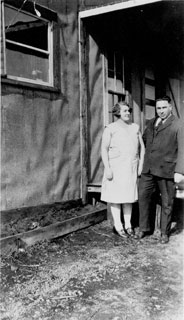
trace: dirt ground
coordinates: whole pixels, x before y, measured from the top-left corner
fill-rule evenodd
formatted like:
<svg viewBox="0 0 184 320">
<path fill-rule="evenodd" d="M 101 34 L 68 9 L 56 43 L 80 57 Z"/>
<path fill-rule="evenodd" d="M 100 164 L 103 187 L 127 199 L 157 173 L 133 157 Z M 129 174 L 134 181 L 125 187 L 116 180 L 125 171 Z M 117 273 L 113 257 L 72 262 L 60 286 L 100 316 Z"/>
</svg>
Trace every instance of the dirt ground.
<svg viewBox="0 0 184 320">
<path fill-rule="evenodd" d="M 22 209 L 17 209 L 6 211 L 1 213 L 1 231 L 0 236 L 1 238 L 32 230 L 38 228 L 44 227 L 49 225 L 82 215 L 86 213 L 94 210 L 94 206 L 88 204 L 83 206 L 81 200 L 75 200 L 73 201 L 69 201 L 62 203 L 57 203 L 49 205 L 44 205 L 35 207 L 31 207 Z M 98 203 L 99 210 L 102 206 L 102 204 Z"/>
<path fill-rule="evenodd" d="M 171 235 L 169 243 L 165 245 L 161 244 L 155 235 L 147 237 L 141 240 L 129 239 L 123 239 L 112 233 L 112 227 L 110 219 L 99 224 L 48 242 L 43 242 L 27 248 L 21 247 L 12 255 L 1 258 L 1 320 L 92 320 L 180 320 L 184 319 L 183 280 L 183 255 L 184 231 Z"/>
</svg>

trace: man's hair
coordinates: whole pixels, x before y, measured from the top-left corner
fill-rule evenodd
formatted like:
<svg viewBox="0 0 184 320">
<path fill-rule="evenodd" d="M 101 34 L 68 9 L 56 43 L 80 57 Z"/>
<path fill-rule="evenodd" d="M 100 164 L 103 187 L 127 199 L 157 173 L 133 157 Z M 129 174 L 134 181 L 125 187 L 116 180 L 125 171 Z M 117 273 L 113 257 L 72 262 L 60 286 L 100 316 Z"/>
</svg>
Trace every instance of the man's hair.
<svg viewBox="0 0 184 320">
<path fill-rule="evenodd" d="M 158 101 L 167 101 L 169 104 L 171 102 L 171 98 L 169 96 L 165 95 L 156 99 L 156 103 Z"/>
<path fill-rule="evenodd" d="M 112 114 L 119 118 L 120 118 L 120 114 L 121 106 L 128 106 L 129 108 L 130 114 L 132 110 L 131 108 L 130 108 L 128 103 L 124 101 L 121 101 L 117 103 L 113 106 L 112 110 Z"/>
</svg>

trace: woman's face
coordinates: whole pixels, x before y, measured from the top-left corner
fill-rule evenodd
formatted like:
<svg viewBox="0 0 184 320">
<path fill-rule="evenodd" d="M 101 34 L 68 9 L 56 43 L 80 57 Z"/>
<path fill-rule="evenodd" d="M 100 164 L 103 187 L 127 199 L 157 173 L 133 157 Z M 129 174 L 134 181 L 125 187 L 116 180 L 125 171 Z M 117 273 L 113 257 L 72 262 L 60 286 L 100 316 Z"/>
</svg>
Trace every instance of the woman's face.
<svg viewBox="0 0 184 320">
<path fill-rule="evenodd" d="M 120 119 L 126 122 L 128 122 L 130 119 L 130 111 L 129 107 L 125 105 L 121 105 L 120 112 Z"/>
</svg>

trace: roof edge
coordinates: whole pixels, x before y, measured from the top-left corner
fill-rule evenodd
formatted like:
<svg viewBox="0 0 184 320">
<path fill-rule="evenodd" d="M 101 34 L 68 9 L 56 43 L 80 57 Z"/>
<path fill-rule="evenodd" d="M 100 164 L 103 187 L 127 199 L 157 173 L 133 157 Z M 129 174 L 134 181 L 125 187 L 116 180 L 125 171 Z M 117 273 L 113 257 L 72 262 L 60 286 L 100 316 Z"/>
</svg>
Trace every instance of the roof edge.
<svg viewBox="0 0 184 320">
<path fill-rule="evenodd" d="M 120 2 L 113 4 L 102 6 L 96 7 L 92 9 L 88 9 L 80 11 L 79 12 L 79 18 L 81 18 L 81 19 L 89 17 L 103 14 L 120 10 L 126 9 L 143 5 L 161 2 L 164 0 L 129 0 Z"/>
</svg>

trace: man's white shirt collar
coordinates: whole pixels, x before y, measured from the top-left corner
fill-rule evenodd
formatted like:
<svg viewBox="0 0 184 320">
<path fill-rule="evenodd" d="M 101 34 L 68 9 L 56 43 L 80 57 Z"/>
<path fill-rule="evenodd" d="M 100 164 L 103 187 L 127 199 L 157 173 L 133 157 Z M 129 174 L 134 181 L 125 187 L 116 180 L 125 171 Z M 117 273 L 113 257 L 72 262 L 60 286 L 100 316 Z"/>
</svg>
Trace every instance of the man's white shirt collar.
<svg viewBox="0 0 184 320">
<path fill-rule="evenodd" d="M 159 117 L 158 118 L 156 121 L 155 125 L 156 127 L 161 123 L 159 122 L 165 123 L 167 120 L 171 115 L 171 113 L 167 118 L 163 120 Z"/>
</svg>

